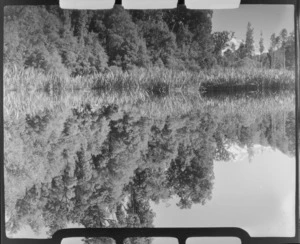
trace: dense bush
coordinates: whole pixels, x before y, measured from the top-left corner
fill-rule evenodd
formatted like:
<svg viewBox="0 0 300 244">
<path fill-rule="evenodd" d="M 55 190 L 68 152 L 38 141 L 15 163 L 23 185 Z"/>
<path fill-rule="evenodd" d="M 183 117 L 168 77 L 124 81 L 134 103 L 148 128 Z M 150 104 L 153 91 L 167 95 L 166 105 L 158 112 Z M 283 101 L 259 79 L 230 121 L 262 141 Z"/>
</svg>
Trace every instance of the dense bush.
<svg viewBox="0 0 300 244">
<path fill-rule="evenodd" d="M 179 13 L 175 10 L 137 11 L 126 11 L 122 6 L 115 6 L 112 10 L 102 11 L 86 11 L 62 10 L 55 6 L 47 7 L 36 6 L 32 7 L 5 7 L 4 64 L 15 64 L 26 68 L 32 67 L 46 73 L 67 74 L 74 76 L 79 76 L 102 72 L 109 66 L 116 66 L 128 71 L 134 67 L 145 67 L 156 66 L 161 67 L 198 70 L 202 68 L 209 68 L 213 63 L 211 48 L 211 19 L 212 15 L 211 11 L 192 11 L 186 10 Z M 180 18 L 181 24 L 177 22 Z"/>
<path fill-rule="evenodd" d="M 261 34 L 260 44 L 260 54 L 255 53 L 253 34 L 254 30 L 248 22 L 246 40 L 237 47 L 231 41 L 234 36 L 233 32 L 225 31 L 212 33 L 212 11 L 189 10 L 182 8 L 175 10 L 134 10 L 128 11 L 119 5 L 110 10 L 96 11 L 63 10 L 55 6 L 25 6 L 5 7 L 4 22 L 4 63 L 36 69 L 48 73 L 61 75 L 82 76 L 103 72 L 110 66 L 115 66 L 120 68 L 124 71 L 132 70 L 136 67 L 155 67 L 197 72 L 219 66 L 237 68 L 279 68 L 291 69 L 295 66 L 294 53 L 294 33 L 288 34 L 284 28 L 277 37 L 274 33 L 271 38 L 271 47 L 268 53 L 264 52 L 264 41 Z"/>
<path fill-rule="evenodd" d="M 234 63 L 233 66 L 233 67 L 240 68 L 244 68 L 251 69 L 258 68 L 260 67 L 260 63 L 258 61 L 248 58 L 250 57 L 246 57 L 243 59 L 241 59 Z"/>
</svg>

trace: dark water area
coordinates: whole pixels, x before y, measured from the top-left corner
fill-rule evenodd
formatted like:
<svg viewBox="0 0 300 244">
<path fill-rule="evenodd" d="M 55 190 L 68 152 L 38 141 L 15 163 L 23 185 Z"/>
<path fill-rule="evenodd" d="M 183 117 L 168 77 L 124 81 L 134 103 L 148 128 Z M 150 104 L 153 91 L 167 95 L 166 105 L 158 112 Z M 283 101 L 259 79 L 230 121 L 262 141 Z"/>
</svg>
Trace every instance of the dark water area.
<svg viewBox="0 0 300 244">
<path fill-rule="evenodd" d="M 241 92 L 223 89 L 224 90 L 220 90 L 212 91 L 211 92 L 205 91 L 201 92 L 201 94 L 204 98 L 223 99 L 240 99 L 245 98 L 262 99 L 266 99 L 271 97 L 282 96 L 294 96 L 294 93 L 290 91 L 275 90 L 270 89 L 266 90 L 246 90 Z"/>
<path fill-rule="evenodd" d="M 293 93 L 255 93 L 237 94 L 217 93 L 179 97 L 171 94 L 161 99 L 146 98 L 142 99 L 127 95 L 112 94 L 99 102 L 100 93 L 91 95 L 85 94 L 90 99 L 94 98 L 97 103 L 84 99 L 74 105 L 63 96 L 58 99 L 65 104 L 59 109 L 52 109 L 50 101 L 36 114 L 25 113 L 20 119 L 5 122 L 5 183 L 6 231 L 9 237 L 29 237 L 50 236 L 59 229 L 75 227 L 95 227 L 99 228 L 118 227 L 168 227 L 172 223 L 159 221 L 169 209 L 171 215 L 201 212 L 208 205 L 215 213 L 214 222 L 208 225 L 213 226 L 217 224 L 217 215 L 227 210 L 221 207 L 213 207 L 221 193 L 228 191 L 228 196 L 234 196 L 234 189 L 220 189 L 218 182 L 227 174 L 228 179 L 246 175 L 245 169 L 254 176 L 257 171 L 263 172 L 257 184 L 266 185 L 265 192 L 269 189 L 268 179 L 265 174 L 277 175 L 281 169 L 282 177 L 293 178 L 290 174 L 293 164 L 295 152 L 295 114 Z M 283 159 L 274 163 L 274 172 L 267 170 L 270 164 L 256 155 L 266 155 Z M 174 227 L 193 226 L 203 226 L 204 222 L 193 220 L 188 223 L 174 222 Z M 239 183 L 251 192 L 255 192 L 255 187 L 249 189 L 251 180 L 246 179 Z M 86 239 L 84 243 L 98 243 Z M 178 113 L 166 113 L 172 109 Z M 285 191 L 278 189 L 278 195 Z M 286 187 L 290 187 L 292 182 L 288 182 Z"/>
</svg>

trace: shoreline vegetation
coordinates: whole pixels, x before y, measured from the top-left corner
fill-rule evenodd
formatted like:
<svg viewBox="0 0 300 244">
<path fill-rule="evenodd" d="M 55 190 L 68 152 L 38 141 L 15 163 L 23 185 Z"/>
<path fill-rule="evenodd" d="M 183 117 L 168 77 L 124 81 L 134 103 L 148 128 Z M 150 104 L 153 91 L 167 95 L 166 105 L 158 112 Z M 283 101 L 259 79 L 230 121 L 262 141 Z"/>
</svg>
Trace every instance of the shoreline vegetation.
<svg viewBox="0 0 300 244">
<path fill-rule="evenodd" d="M 4 72 L 4 84 L 5 92 L 16 91 L 41 91 L 50 93 L 62 90 L 104 90 L 121 90 L 125 91 L 142 90 L 151 95 L 158 96 L 163 96 L 168 94 L 172 89 L 187 90 L 191 89 L 203 92 L 210 92 L 226 90 L 231 91 L 248 91 L 255 90 L 259 91 L 266 90 L 291 90 L 295 89 L 295 83 L 294 72 L 289 70 L 246 68 L 235 69 L 231 68 L 220 68 L 195 72 L 153 67 L 149 69 L 143 68 L 138 68 L 127 71 L 123 71 L 119 69 L 112 70 L 108 69 L 104 72 L 91 75 L 74 77 L 64 76 L 58 76 L 54 74 L 45 74 L 33 69 L 25 69 L 14 67 L 5 67 Z"/>
<path fill-rule="evenodd" d="M 212 32 L 213 11 L 209 10 L 198 11 L 185 9 L 177 10 L 153 10 L 145 11 L 141 10 L 131 11 L 118 6 L 106 11 L 87 11 L 63 10 L 54 6 L 40 7 L 5 7 L 4 26 L 4 79 L 6 91 L 24 90 L 45 91 L 50 93 L 65 90 L 143 90 L 152 96 L 166 96 L 172 89 L 189 90 L 197 90 L 201 92 L 213 92 L 223 90 L 239 91 L 266 90 L 291 90 L 295 88 L 294 76 L 295 60 L 295 39 L 294 32 L 288 33 L 287 29 L 282 29 L 279 34 L 272 33 L 268 49 L 261 31 L 258 47 L 254 39 L 254 29 L 249 21 L 247 26 L 245 40 L 238 39 L 232 31 Z"/>
<path fill-rule="evenodd" d="M 274 111 L 294 111 L 294 93 L 288 90 L 272 91 L 268 90 L 264 91 L 260 90 L 256 91 L 234 92 L 229 91 L 200 93 L 196 90 L 175 90 L 164 96 L 153 96 L 146 91 L 141 89 L 133 90 L 93 90 L 86 89 L 82 90 L 61 90 L 55 93 L 43 92 L 10 91 L 5 93 L 4 100 L 4 119 L 6 124 L 14 123 L 14 121 L 24 120 L 24 116 L 33 116 L 46 111 L 60 112 L 66 109 L 77 108 L 88 103 L 95 109 L 114 104 L 122 108 L 127 112 L 136 112 L 142 116 L 157 119 L 164 119 L 169 116 L 174 118 L 180 116 L 187 115 L 196 111 L 210 111 L 214 113 L 244 113 L 249 115 Z"/>
</svg>

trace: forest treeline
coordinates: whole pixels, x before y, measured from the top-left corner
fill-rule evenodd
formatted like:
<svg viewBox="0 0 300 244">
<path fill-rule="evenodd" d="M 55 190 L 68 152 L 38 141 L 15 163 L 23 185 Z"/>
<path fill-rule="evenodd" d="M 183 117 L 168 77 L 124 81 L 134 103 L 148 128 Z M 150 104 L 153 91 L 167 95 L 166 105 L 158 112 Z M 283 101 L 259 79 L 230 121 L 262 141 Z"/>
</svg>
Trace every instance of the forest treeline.
<svg viewBox="0 0 300 244">
<path fill-rule="evenodd" d="M 116 66 L 126 70 L 135 66 L 144 67 L 151 65 L 169 67 L 182 66 L 192 68 L 203 68 L 211 66 L 213 62 L 212 50 L 213 46 L 210 40 L 212 11 L 182 11 L 178 10 L 150 11 L 127 11 L 121 6 L 115 6 L 112 10 L 102 11 L 81 11 L 61 10 L 58 6 L 36 7 L 6 7 L 5 12 L 5 33 L 4 62 L 40 69 L 49 72 L 66 72 L 72 75 L 83 75 L 102 71 L 109 66 Z"/>
<path fill-rule="evenodd" d="M 17 6 L 12 7 L 8 6 L 5 10 L 4 19 L 5 26 L 4 31 L 4 63 L 25 67 L 32 67 L 49 73 L 62 74 L 68 74 L 72 76 L 84 75 L 102 72 L 108 68 L 112 70 L 116 67 L 127 70 L 137 67 L 151 67 L 155 66 L 172 69 L 197 71 L 218 66 L 233 67 L 254 67 L 285 68 L 290 69 L 294 67 L 294 36 L 292 32 L 289 36 L 285 29 L 277 36 L 272 34 L 270 51 L 266 52 L 263 37 L 260 41 L 260 54 L 255 53 L 253 34 L 254 30 L 249 22 L 245 41 L 237 48 L 230 41 L 234 36 L 234 32 L 226 31 L 212 33 L 212 21 L 213 11 L 207 10 L 189 10 L 182 8 L 170 10 L 126 10 L 121 6 L 116 6 L 110 10 L 93 11 L 63 10 L 56 6 Z"/>
</svg>

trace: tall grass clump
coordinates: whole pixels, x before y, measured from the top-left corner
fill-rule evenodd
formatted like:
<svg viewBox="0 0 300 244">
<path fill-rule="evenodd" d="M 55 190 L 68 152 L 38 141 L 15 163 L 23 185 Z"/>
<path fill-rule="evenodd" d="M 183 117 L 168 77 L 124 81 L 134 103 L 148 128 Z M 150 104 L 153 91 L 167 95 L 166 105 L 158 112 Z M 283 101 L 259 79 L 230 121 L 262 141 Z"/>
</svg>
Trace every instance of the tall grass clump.
<svg viewBox="0 0 300 244">
<path fill-rule="evenodd" d="M 4 80 L 5 90 L 9 91 L 16 90 L 34 90 L 50 92 L 54 90 L 72 90 L 89 89 L 112 90 L 122 90 L 143 89 L 155 94 L 162 94 L 167 93 L 170 88 L 180 88 L 182 89 L 191 85 L 199 87 L 201 74 L 189 72 L 158 68 L 144 69 L 146 68 L 136 68 L 129 71 L 123 71 L 119 69 L 110 70 L 108 69 L 104 72 L 90 75 L 71 77 L 67 75 L 55 74 L 46 74 L 34 69 L 26 69 L 22 67 L 18 68 L 14 66 L 6 66 L 4 69 Z"/>
<path fill-rule="evenodd" d="M 170 89 L 175 88 L 184 89 L 190 86 L 200 86 L 200 80 L 201 74 L 192 72 L 184 71 L 180 71 L 155 67 L 149 69 L 141 68 L 136 68 L 129 71 L 116 70 L 112 71 L 102 74 L 97 74 L 92 77 L 93 81 L 93 89 L 105 89 L 122 90 L 143 89 L 155 95 L 163 95 L 168 93 Z"/>
<path fill-rule="evenodd" d="M 143 90 L 154 96 L 164 96 L 168 95 L 171 89 L 186 90 L 216 91 L 221 90 L 239 90 L 294 89 L 295 79 L 294 72 L 285 70 L 253 69 L 216 69 L 193 72 L 184 70 L 182 71 L 178 70 L 154 67 L 150 68 L 136 68 L 128 71 L 124 71 L 120 69 L 107 70 L 101 73 L 83 76 L 71 77 L 67 75 L 50 73 L 46 74 L 33 69 L 18 68 L 14 66 L 4 67 L 4 87 L 5 91 L 18 91 L 22 92 L 29 91 L 44 91 L 48 93 L 52 93 L 59 92 L 63 90 L 81 90 L 85 89 L 96 90 L 122 90 L 126 91 L 139 90 Z"/>
<path fill-rule="evenodd" d="M 215 114 L 223 114 L 242 113 L 251 117 L 254 114 L 263 113 L 276 110 L 293 111 L 295 106 L 294 96 L 290 91 L 268 94 L 244 94 L 240 96 L 205 96 L 196 91 L 187 91 L 183 92 L 179 91 L 172 92 L 166 96 L 153 97 L 147 92 L 143 90 L 121 91 L 78 90 L 73 92 L 65 91 L 58 95 L 56 94 L 52 95 L 44 92 L 31 92 L 27 93 L 11 92 L 7 93 L 4 97 L 4 121 L 11 122 L 24 119 L 26 115 L 34 116 L 46 110 L 60 112 L 80 107 L 83 104 L 90 104 L 94 109 L 113 104 L 115 104 L 123 110 L 129 112 L 135 111 L 142 116 L 153 118 L 163 119 L 167 116 L 175 117 L 190 113 L 197 111 L 208 112 Z"/>
<path fill-rule="evenodd" d="M 32 68 L 24 69 L 24 68 L 11 65 L 11 66 L 6 65 L 4 66 L 3 75 L 4 87 L 4 91 L 25 90 L 35 90 L 35 89 L 43 87 L 49 77 L 48 77 L 44 74 Z"/>
<path fill-rule="evenodd" d="M 202 79 L 200 90 L 206 91 L 208 92 L 212 91 L 229 90 L 237 91 L 242 90 L 265 90 L 269 89 L 276 90 L 282 89 L 287 90 L 287 89 L 291 90 L 295 88 L 295 72 L 287 70 L 267 69 L 261 69 L 255 68 L 251 69 L 243 68 L 238 69 L 214 69 L 204 73 L 203 80 Z"/>
<path fill-rule="evenodd" d="M 54 90 L 59 90 L 68 89 L 68 83 L 71 83 L 70 78 L 67 74 L 46 73 L 40 70 L 32 68 L 26 68 L 14 65 L 5 65 L 3 74 L 4 86 L 4 92 L 16 91 L 20 92 L 35 91 L 40 91 L 51 92 Z"/>
</svg>

